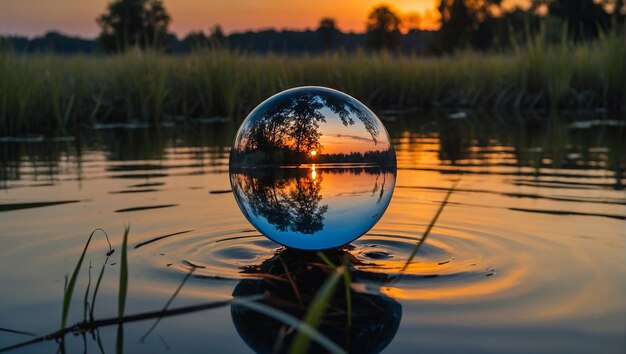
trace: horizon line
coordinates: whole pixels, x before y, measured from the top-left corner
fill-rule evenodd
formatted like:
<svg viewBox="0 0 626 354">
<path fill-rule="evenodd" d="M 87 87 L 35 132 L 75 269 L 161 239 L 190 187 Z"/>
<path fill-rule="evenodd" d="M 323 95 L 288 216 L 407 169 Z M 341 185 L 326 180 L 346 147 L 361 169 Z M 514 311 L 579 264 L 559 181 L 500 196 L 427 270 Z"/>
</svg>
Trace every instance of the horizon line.
<svg viewBox="0 0 626 354">
<path fill-rule="evenodd" d="M 29 39 L 29 40 L 43 37 L 48 34 L 55 33 L 68 37 L 73 37 L 86 40 L 94 40 L 98 39 L 99 35 L 93 36 L 88 36 L 72 33 L 57 29 L 49 29 L 38 34 L 32 35 L 21 33 L 16 33 L 0 32 L 0 37 L 21 37 Z M 285 27 L 280 28 L 274 27 L 259 27 L 261 28 L 253 29 L 235 30 L 228 33 L 224 32 L 227 37 L 233 35 L 252 33 L 258 33 L 271 31 L 282 32 L 316 32 L 319 28 L 312 28 L 308 27 L 299 29 L 295 28 Z M 168 32 L 168 34 L 173 34 L 178 40 L 186 37 L 193 33 L 203 33 L 206 35 L 211 35 L 210 31 L 199 29 L 189 31 L 182 35 L 174 31 Z M 408 31 L 400 31 L 401 35 L 405 35 L 412 31 L 425 32 L 438 32 L 440 29 L 422 29 L 416 28 Z M 345 34 L 367 34 L 367 30 L 359 31 L 349 30 L 345 31 L 338 29 L 339 32 Z"/>
</svg>

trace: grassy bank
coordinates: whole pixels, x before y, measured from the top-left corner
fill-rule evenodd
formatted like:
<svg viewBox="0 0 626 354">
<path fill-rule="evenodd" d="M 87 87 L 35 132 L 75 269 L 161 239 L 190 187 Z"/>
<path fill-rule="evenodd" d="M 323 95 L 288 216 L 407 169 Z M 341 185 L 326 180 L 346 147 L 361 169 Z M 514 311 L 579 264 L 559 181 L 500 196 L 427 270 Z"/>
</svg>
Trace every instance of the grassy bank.
<svg viewBox="0 0 626 354">
<path fill-rule="evenodd" d="M 451 108 L 467 107 L 500 110 L 527 109 L 585 109 L 602 107 L 614 111 L 626 111 L 626 35 L 618 33 L 604 36 L 591 44 L 547 46 L 541 36 L 520 45 L 511 52 L 485 54 L 466 52 L 442 58 L 400 57 L 388 54 L 337 54 L 316 57 L 306 56 L 293 57 L 273 55 L 259 56 L 224 51 L 202 50 L 183 56 L 169 56 L 157 53 L 132 52 L 117 56 L 65 57 L 51 55 L 19 56 L 6 52 L 0 54 L 0 136 L 38 132 L 53 132 L 61 129 L 70 130 L 100 122 L 137 122 L 153 123 L 176 117 L 190 118 L 224 116 L 240 121 L 249 110 L 269 96 L 286 88 L 303 85 L 324 85 L 344 91 L 377 108 L 411 107 L 424 108 L 440 107 Z"/>
</svg>

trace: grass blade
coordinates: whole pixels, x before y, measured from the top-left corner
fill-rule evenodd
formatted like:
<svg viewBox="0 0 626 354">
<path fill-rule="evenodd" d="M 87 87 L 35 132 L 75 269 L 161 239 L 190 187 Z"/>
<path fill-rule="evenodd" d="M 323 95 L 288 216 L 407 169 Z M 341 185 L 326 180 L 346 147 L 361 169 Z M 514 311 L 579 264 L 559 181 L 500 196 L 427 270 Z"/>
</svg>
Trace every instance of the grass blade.
<svg viewBox="0 0 626 354">
<path fill-rule="evenodd" d="M 107 242 L 109 242 L 109 247 L 111 250 L 111 246 L 108 237 L 108 236 L 104 230 L 98 228 L 91 233 L 88 239 L 76 265 L 73 272 L 71 277 L 65 288 L 62 310 L 61 329 L 65 328 L 67 322 L 67 318 L 69 311 L 71 300 L 75 286 L 77 278 L 83 262 L 86 253 L 93 236 L 97 231 L 102 231 L 105 235 Z"/>
<path fill-rule="evenodd" d="M 4 332 L 22 335 L 31 336 L 37 336 L 36 334 L 29 332 L 12 329 L 6 328 L 1 328 L 0 326 L 0 332 Z"/>
<path fill-rule="evenodd" d="M 105 354 L 104 347 L 102 343 L 101 337 L 98 328 L 95 329 L 96 338 L 96 342 L 100 351 L 101 354 Z"/>
<path fill-rule="evenodd" d="M 343 260 L 344 266 L 343 276 L 347 310 L 347 319 L 348 327 L 352 327 L 352 307 L 351 284 L 351 278 L 349 270 L 348 258 L 344 256 Z"/>
<path fill-rule="evenodd" d="M 124 339 L 124 335 L 123 324 L 119 323 L 117 327 L 116 344 L 116 354 L 121 354 L 123 353 Z"/>
<path fill-rule="evenodd" d="M 335 343 L 322 334 L 309 324 L 299 320 L 289 314 L 258 302 L 236 298 L 232 300 L 232 303 L 244 306 L 270 317 L 271 317 L 289 326 L 294 328 L 307 339 L 311 338 L 332 354 L 345 354 L 345 351 Z"/>
<path fill-rule="evenodd" d="M 107 256 L 101 268 L 97 281 L 95 285 L 90 308 L 90 320 L 93 321 L 94 319 L 94 313 L 96 301 L 96 299 L 98 292 L 103 276 L 106 266 L 110 257 L 113 252 L 113 250 L 109 250 L 111 251 L 107 253 Z"/>
<path fill-rule="evenodd" d="M 329 302 L 333 295 L 338 282 L 346 268 L 342 266 L 337 268 L 321 287 L 309 307 L 302 322 L 310 327 L 314 329 L 317 328 L 325 313 Z M 289 352 L 292 354 L 306 353 L 310 344 L 310 339 L 313 338 L 310 333 L 300 330 L 293 341 Z"/>
<path fill-rule="evenodd" d="M 299 303 L 301 303 L 301 295 L 298 288 L 291 275 L 287 265 L 281 256 L 279 259 L 282 265 L 289 282 Z"/>
<path fill-rule="evenodd" d="M 352 305 L 351 286 L 350 288 L 351 283 L 351 279 L 349 271 L 349 266 L 348 261 L 345 256 L 343 259 L 345 270 L 343 273 L 344 286 L 345 292 L 347 311 L 347 323 L 350 328 L 352 324 Z M 331 269 L 336 270 L 337 268 L 323 252 L 317 252 L 318 255 L 326 265 L 328 265 Z"/>
<path fill-rule="evenodd" d="M 124 313 L 127 295 L 128 279 L 128 271 L 127 250 L 127 246 L 128 236 L 130 229 L 130 224 L 125 227 L 121 252 L 120 269 L 119 283 L 118 302 L 118 315 L 121 321 L 124 315 Z"/>
<path fill-rule="evenodd" d="M 317 252 L 318 257 L 320 257 L 325 264 L 328 265 L 331 269 L 336 270 L 336 265 L 333 264 L 330 260 L 324 253 L 320 251 L 321 252 Z"/>
<path fill-rule="evenodd" d="M 103 327 L 147 320 L 162 317 L 166 317 L 198 312 L 223 307 L 228 305 L 236 300 L 237 303 L 248 301 L 256 301 L 261 300 L 266 296 L 262 295 L 252 295 L 254 296 L 245 297 L 229 300 L 218 301 L 193 305 L 172 309 L 141 313 L 132 315 L 128 315 L 121 318 L 116 317 L 80 323 L 74 325 L 70 327 L 63 328 L 51 333 L 30 340 L 5 347 L 0 348 L 0 353 L 27 346 L 36 343 L 52 340 L 57 340 L 69 333 L 78 333 L 86 331 L 93 330 Z M 299 320 L 293 319 L 297 322 Z"/>
<path fill-rule="evenodd" d="M 88 299 L 89 297 L 89 293 L 91 285 L 91 275 L 92 263 L 90 260 L 88 270 L 88 281 L 85 292 L 83 303 L 83 321 L 87 321 L 87 314 L 90 313 L 90 307 Z"/>
<path fill-rule="evenodd" d="M 436 213 L 424 233 L 422 237 L 415 246 L 412 252 L 407 261 L 401 270 L 401 273 L 404 272 L 412 261 L 434 226 L 447 203 L 449 198 L 455 189 L 458 184 L 460 180 L 457 180 L 448 191 L 444 199 Z"/>
<path fill-rule="evenodd" d="M 163 308 L 163 311 L 167 310 L 169 306 L 173 301 L 176 297 L 182 288 L 195 270 L 196 268 L 192 267 L 188 273 L 186 274 L 181 283 L 170 298 L 168 300 Z M 138 342 L 143 343 L 150 333 L 154 330 L 162 318 L 160 316 L 147 331 L 142 336 Z"/>
</svg>

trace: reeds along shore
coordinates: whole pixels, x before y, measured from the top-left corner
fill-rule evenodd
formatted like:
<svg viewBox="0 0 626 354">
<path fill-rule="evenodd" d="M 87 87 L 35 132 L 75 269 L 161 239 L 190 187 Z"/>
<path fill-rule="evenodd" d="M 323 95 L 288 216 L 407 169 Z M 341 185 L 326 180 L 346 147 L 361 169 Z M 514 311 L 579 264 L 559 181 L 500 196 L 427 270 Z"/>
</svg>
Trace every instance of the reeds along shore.
<svg viewBox="0 0 626 354">
<path fill-rule="evenodd" d="M 341 90 L 376 108 L 481 108 L 493 110 L 550 109 L 599 109 L 624 112 L 626 107 L 626 36 L 623 30 L 603 35 L 592 43 L 549 45 L 541 34 L 504 52 L 482 53 L 466 51 L 443 57 L 400 56 L 387 53 L 337 53 L 320 56 L 255 55 L 234 51 L 201 49 L 189 55 L 175 56 L 154 52 L 133 51 L 113 56 L 16 55 L 8 51 L 0 52 L 0 136 L 68 131 L 102 122 L 132 122 L 155 123 L 174 118 L 202 118 L 219 116 L 237 120 L 243 119 L 246 113 L 267 97 L 286 88 L 304 85 L 323 85 Z"/>
</svg>

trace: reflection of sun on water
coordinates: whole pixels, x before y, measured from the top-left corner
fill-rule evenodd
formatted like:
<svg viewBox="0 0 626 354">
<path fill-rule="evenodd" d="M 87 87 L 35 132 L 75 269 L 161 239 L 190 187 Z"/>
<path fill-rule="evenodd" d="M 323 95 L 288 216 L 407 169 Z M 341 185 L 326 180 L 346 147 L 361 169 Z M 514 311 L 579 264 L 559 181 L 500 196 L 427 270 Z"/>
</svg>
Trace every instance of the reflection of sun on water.
<svg viewBox="0 0 626 354">
<path fill-rule="evenodd" d="M 312 164 L 311 169 L 311 179 L 312 179 L 314 184 L 317 184 L 316 177 L 317 179 L 317 175 L 316 168 L 315 164 Z M 317 150 L 313 150 L 309 152 L 312 158 L 315 158 L 317 154 Z"/>
</svg>

